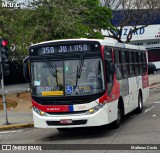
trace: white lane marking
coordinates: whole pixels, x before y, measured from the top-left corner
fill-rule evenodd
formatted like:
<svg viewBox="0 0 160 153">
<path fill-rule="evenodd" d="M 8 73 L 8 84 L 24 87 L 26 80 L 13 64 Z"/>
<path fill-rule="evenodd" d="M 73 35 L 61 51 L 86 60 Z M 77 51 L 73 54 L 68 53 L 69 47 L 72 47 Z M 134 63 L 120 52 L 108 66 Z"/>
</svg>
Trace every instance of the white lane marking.
<svg viewBox="0 0 160 153">
<path fill-rule="evenodd" d="M 156 115 L 153 115 L 154 118 Z"/>
<path fill-rule="evenodd" d="M 155 103 L 160 103 L 160 101 L 156 102 L 152 102 Z"/>
<path fill-rule="evenodd" d="M 24 130 L 17 130 L 15 131 L 6 131 L 0 132 L 1 134 L 6 133 L 11 133 L 20 132 Z"/>
<path fill-rule="evenodd" d="M 154 108 L 154 106 L 150 107 L 152 108 L 146 109 L 144 113 L 145 113 Z"/>
</svg>

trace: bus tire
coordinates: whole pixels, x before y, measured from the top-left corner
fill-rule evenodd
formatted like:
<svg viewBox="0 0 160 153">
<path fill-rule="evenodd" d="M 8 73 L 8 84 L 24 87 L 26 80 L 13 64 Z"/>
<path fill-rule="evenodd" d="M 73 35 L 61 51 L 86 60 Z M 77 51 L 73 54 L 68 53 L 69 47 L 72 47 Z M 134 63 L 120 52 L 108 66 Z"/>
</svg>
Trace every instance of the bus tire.
<svg viewBox="0 0 160 153">
<path fill-rule="evenodd" d="M 122 118 L 123 118 L 123 109 L 122 109 L 122 106 L 120 105 L 120 103 L 118 104 L 118 108 L 117 108 L 117 120 L 116 120 L 112 123 L 112 125 L 111 125 L 113 129 L 116 129 L 120 127 L 122 121 Z M 121 107 L 120 106 L 121 106 Z"/>
<path fill-rule="evenodd" d="M 143 107 L 143 99 L 142 94 L 143 93 L 139 92 L 138 99 L 138 108 L 137 106 L 136 113 L 138 114 L 142 113 Z"/>
</svg>

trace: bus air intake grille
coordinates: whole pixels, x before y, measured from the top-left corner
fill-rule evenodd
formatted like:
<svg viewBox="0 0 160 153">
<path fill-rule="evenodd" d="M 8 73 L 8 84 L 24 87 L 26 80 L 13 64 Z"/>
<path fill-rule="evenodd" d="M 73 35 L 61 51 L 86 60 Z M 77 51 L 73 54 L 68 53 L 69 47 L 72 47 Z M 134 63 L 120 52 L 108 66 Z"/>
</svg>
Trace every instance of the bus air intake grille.
<svg viewBox="0 0 160 153">
<path fill-rule="evenodd" d="M 86 110 L 84 111 L 80 111 L 66 112 L 46 112 L 47 114 L 52 115 L 67 115 L 70 114 L 68 115 L 77 114 L 83 114 L 87 112 Z"/>
<path fill-rule="evenodd" d="M 87 120 L 74 120 L 73 122 L 68 124 L 63 124 L 59 122 L 61 121 L 46 121 L 47 125 L 50 126 L 60 126 L 73 125 L 82 125 L 87 123 Z"/>
</svg>

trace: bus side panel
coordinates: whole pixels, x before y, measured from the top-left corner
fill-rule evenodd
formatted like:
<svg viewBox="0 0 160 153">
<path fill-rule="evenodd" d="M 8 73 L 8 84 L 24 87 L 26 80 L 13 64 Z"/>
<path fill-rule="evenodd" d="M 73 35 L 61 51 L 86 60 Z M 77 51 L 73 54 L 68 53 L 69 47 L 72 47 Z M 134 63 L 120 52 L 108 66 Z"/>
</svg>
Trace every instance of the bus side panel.
<svg viewBox="0 0 160 153">
<path fill-rule="evenodd" d="M 130 108 L 130 96 L 128 95 L 124 97 L 123 96 L 124 108 L 124 114 L 125 114 L 129 113 L 131 109 Z"/>
<path fill-rule="evenodd" d="M 142 92 L 143 96 L 143 103 L 146 101 L 149 96 L 149 88 L 147 87 L 148 88 L 143 88 Z"/>
<path fill-rule="evenodd" d="M 130 77 L 132 78 L 128 78 L 129 82 L 129 93 L 130 97 L 129 101 L 130 105 L 130 109 L 129 112 L 135 109 L 135 102 L 136 102 L 138 106 L 138 102 L 137 89 L 137 78 L 135 77 Z"/>
<path fill-rule="evenodd" d="M 137 91 L 136 98 L 137 96 L 137 101 L 135 101 L 134 105 L 134 109 L 138 107 L 138 102 L 139 90 L 141 89 L 142 91 L 142 76 L 138 76 L 136 77 L 137 81 L 136 80 L 137 87 Z M 143 97 L 143 92 L 142 95 Z"/>
<path fill-rule="evenodd" d="M 146 74 L 147 75 L 143 75 L 142 78 L 142 84 L 143 88 L 147 88 L 149 84 L 148 82 L 149 78 L 148 80 L 148 75 Z"/>
<path fill-rule="evenodd" d="M 145 102 L 149 96 L 149 90 L 148 83 L 149 85 L 148 80 L 148 74 L 144 75 L 142 77 L 142 90 L 143 98 L 143 102 Z"/>
<path fill-rule="evenodd" d="M 124 80 L 119 80 L 120 86 L 120 94 L 123 98 L 124 106 L 124 114 L 127 114 L 130 110 L 129 95 L 129 84 L 128 79 L 122 79 Z"/>
<path fill-rule="evenodd" d="M 136 80 L 137 78 L 137 91 L 139 91 L 139 89 L 142 89 L 142 76 L 137 76 Z"/>
<path fill-rule="evenodd" d="M 117 120 L 117 112 L 118 104 L 118 100 L 114 100 L 116 101 L 113 101 L 109 103 L 107 103 L 106 108 L 108 116 L 108 124 L 113 122 L 113 121 Z"/>
</svg>

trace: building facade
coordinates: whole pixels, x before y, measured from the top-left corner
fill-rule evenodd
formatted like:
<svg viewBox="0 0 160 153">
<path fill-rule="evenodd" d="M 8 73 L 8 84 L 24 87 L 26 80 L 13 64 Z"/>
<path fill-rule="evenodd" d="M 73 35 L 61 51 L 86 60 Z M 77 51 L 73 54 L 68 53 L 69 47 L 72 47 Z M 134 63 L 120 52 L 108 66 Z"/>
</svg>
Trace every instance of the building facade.
<svg viewBox="0 0 160 153">
<path fill-rule="evenodd" d="M 145 46 L 148 51 L 148 62 L 151 62 L 155 64 L 158 70 L 159 68 L 160 70 L 160 24 L 155 24 L 145 27 L 141 28 L 133 34 L 130 44 L 141 46 Z M 125 41 L 127 36 L 127 35 L 132 28 L 131 26 L 125 26 L 122 31 L 122 41 Z M 104 30 L 102 33 L 105 35 L 108 35 L 108 31 Z M 112 39 L 107 37 L 106 37 L 105 39 Z M 142 27 L 141 25 L 140 27 Z"/>
</svg>

